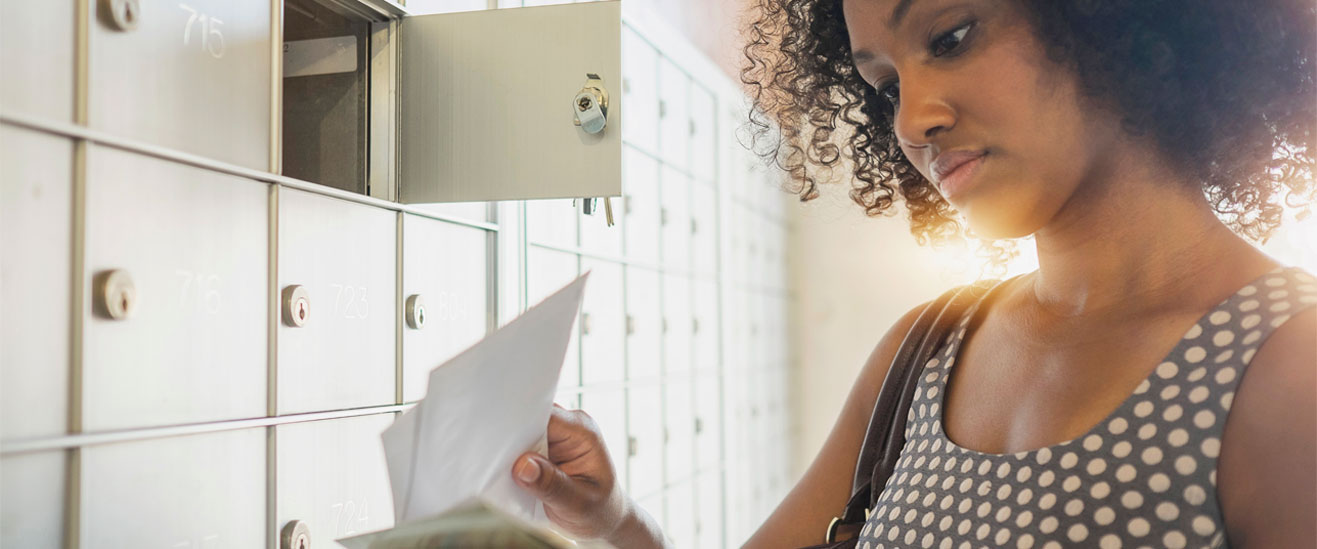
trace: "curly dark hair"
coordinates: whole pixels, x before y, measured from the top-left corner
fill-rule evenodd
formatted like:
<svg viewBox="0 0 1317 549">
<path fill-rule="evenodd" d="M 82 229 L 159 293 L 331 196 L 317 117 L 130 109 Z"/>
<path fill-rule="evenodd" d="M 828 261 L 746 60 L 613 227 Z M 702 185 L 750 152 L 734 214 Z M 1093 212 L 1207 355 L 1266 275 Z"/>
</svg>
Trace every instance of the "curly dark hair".
<svg viewBox="0 0 1317 549">
<path fill-rule="evenodd" d="M 1076 74 L 1084 97 L 1120 115 L 1123 129 L 1133 135 L 1149 135 L 1168 159 L 1200 184 L 1215 212 L 1241 236 L 1263 242 L 1280 224 L 1284 211 L 1279 201 L 1307 212 L 1314 198 L 1314 156 L 1317 152 L 1317 89 L 1314 85 L 1317 56 L 1317 4 L 1310 0 L 1019 0 L 1049 61 Z M 749 126 L 754 151 L 789 174 L 790 188 L 805 201 L 818 197 L 819 187 L 841 168 L 854 172 L 850 196 L 872 216 L 892 212 L 898 190 L 909 214 L 911 230 L 921 245 L 969 236 L 952 208 L 906 158 L 893 134 L 894 110 L 860 76 L 854 66 L 840 0 L 757 0 L 747 34 L 741 78 L 753 100 Z M 998 263 L 1010 254 L 1010 244 L 988 243 Z"/>
</svg>

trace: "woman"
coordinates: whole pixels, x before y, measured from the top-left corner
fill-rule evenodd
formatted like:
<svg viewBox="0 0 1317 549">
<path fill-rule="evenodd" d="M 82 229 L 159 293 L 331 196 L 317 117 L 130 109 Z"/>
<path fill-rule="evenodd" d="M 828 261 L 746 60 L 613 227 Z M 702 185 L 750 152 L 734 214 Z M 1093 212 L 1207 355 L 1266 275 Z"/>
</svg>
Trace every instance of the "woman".
<svg viewBox="0 0 1317 549">
<path fill-rule="evenodd" d="M 957 330 L 926 368 L 910 416 L 903 455 L 860 535 L 859 547 L 1317 547 L 1317 283 L 1309 273 L 1277 264 L 1242 237 L 1262 238 L 1280 223 L 1279 199 L 1302 206 L 1312 201 L 1317 102 L 1312 0 L 1212 1 L 764 0 L 746 52 L 752 64 L 743 75 L 755 98 L 762 130 L 775 138 L 766 154 L 793 176 L 804 199 L 815 197 L 818 173 L 845 165 L 855 172 L 853 196 L 871 215 L 889 211 L 900 194 L 920 241 L 949 239 L 964 231 L 990 240 L 1034 236 L 1040 269 L 995 285 L 980 321 Z M 571 534 L 607 539 L 620 547 L 661 547 L 660 531 L 618 488 L 595 426 L 583 413 L 554 410 L 548 456 L 523 455 L 512 474 L 544 501 L 551 518 Z M 746 546 L 795 547 L 814 544 L 848 498 L 857 455 L 879 385 L 918 308 L 889 329 L 864 367 L 829 438 L 809 470 Z"/>
</svg>

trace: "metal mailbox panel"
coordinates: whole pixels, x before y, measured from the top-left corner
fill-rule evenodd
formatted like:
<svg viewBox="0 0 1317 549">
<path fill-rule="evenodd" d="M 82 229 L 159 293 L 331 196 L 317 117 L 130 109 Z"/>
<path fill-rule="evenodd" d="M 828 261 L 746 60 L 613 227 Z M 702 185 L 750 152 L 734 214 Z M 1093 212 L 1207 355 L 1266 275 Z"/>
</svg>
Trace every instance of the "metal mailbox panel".
<svg viewBox="0 0 1317 549">
<path fill-rule="evenodd" d="M 718 213 L 719 207 L 716 189 L 708 185 L 697 183 L 692 185 L 691 224 L 692 272 L 699 275 L 711 277 L 718 272 Z"/>
<path fill-rule="evenodd" d="M 466 227 L 405 214 L 403 224 L 403 302 L 417 294 L 424 303 L 425 322 L 415 329 L 405 321 L 403 325 L 403 401 L 417 401 L 426 393 L 429 373 L 445 361 L 481 339 L 487 331 L 488 311 L 487 243 L 489 235 L 485 230 Z"/>
<path fill-rule="evenodd" d="M 69 365 L 70 263 L 73 146 L 69 140 L 5 126 L 0 127 L 0 224 L 0 303 L 5 305 L 0 311 L 0 438 L 7 440 L 58 435 L 67 429 Z M 5 11 L 15 2 L 6 2 Z"/>
<path fill-rule="evenodd" d="M 667 478 L 669 482 L 677 482 L 689 477 L 693 474 L 695 425 L 693 408 L 691 379 L 683 377 L 665 383 L 665 445 Z"/>
<path fill-rule="evenodd" d="M 397 311 L 395 291 L 395 242 L 398 222 L 396 213 L 290 189 L 281 191 L 279 202 L 279 290 L 299 284 L 309 292 L 310 314 L 305 326 L 295 328 L 281 322 L 278 332 L 278 412 L 282 414 L 393 403 L 395 398 L 395 322 Z"/>
<path fill-rule="evenodd" d="M 716 100 L 710 91 L 698 84 L 691 84 L 690 89 L 691 145 L 691 173 L 700 182 L 711 182 L 715 179 L 717 156 L 717 123 Z"/>
<path fill-rule="evenodd" d="M 405 17 L 400 24 L 401 84 L 401 143 L 401 200 L 407 203 L 613 196 L 619 195 L 621 134 L 625 125 L 626 100 L 621 90 L 621 2 L 594 2 L 578 4 Z M 607 126 L 592 135 L 574 124 L 572 104 L 587 82 L 587 73 L 599 76 L 608 95 Z"/>
<path fill-rule="evenodd" d="M 695 447 L 697 468 L 702 469 L 716 466 L 721 462 L 722 412 L 720 404 L 719 376 L 700 376 L 694 380 Z"/>
<path fill-rule="evenodd" d="M 657 379 L 661 372 L 661 319 L 659 277 L 657 273 L 644 267 L 627 267 L 626 299 L 627 315 L 630 320 L 632 329 L 627 341 L 628 377 L 634 380 Z"/>
<path fill-rule="evenodd" d="M 690 180 L 684 173 L 665 165 L 661 173 L 662 181 L 661 196 L 662 208 L 660 218 L 662 229 L 662 259 L 665 269 L 686 272 L 690 271 L 691 261 L 691 242 L 692 230 L 690 210 L 691 192 Z"/>
<path fill-rule="evenodd" d="M 90 41 L 90 125 L 94 128 L 260 170 L 269 170 L 271 107 L 270 98 L 272 61 L 270 7 L 267 2 L 234 2 L 226 0 L 191 0 L 175 3 L 142 1 L 135 29 L 124 31 L 114 29 L 100 13 L 110 2 L 90 2 L 93 13 Z"/>
<path fill-rule="evenodd" d="M 630 452 L 629 466 L 631 473 L 629 492 L 635 497 L 641 498 L 658 493 L 664 484 L 663 465 L 663 422 L 662 403 L 659 385 L 643 385 L 630 388 L 628 396 L 628 420 L 633 452 Z"/>
<path fill-rule="evenodd" d="M 659 248 L 659 212 L 660 208 L 658 182 L 658 163 L 651 157 L 633 148 L 627 147 L 624 153 L 625 174 L 622 207 L 626 220 L 624 229 L 626 254 L 632 259 L 647 263 L 657 263 Z"/>
<path fill-rule="evenodd" d="M 718 333 L 719 320 L 718 309 L 718 293 L 716 284 L 710 280 L 696 279 L 692 281 L 693 303 L 693 328 L 691 345 L 692 349 L 692 366 L 696 371 L 716 370 L 720 364 Z"/>
<path fill-rule="evenodd" d="M 16 0 L 0 1 L 0 105 L 4 111 L 31 114 L 62 121 L 72 121 L 74 104 L 74 51 L 75 2 L 36 2 Z"/>
<path fill-rule="evenodd" d="M 692 298 L 690 280 L 683 274 L 665 274 L 663 278 L 663 323 L 664 371 L 666 375 L 688 372 L 692 369 L 692 333 L 694 329 L 694 323 L 691 311 L 691 302 Z"/>
<path fill-rule="evenodd" d="M 623 136 L 625 141 L 652 153 L 657 153 L 657 146 L 659 111 L 657 74 L 658 76 L 658 54 L 652 46 L 631 27 L 624 25 L 622 33 L 622 49 L 623 91 L 627 106 L 627 123 L 623 130 Z"/>
<path fill-rule="evenodd" d="M 625 394 L 623 390 L 615 390 L 586 392 L 580 396 L 580 406 L 595 422 L 599 428 L 612 463 L 616 470 L 616 477 L 623 486 L 627 486 L 629 460 L 628 427 L 626 419 L 626 411 Z"/>
<path fill-rule="evenodd" d="M 154 547 L 214 549 L 233 547 L 262 547 L 266 542 L 266 432 L 264 428 L 89 447 L 82 451 L 81 537 L 82 547 Z"/>
<path fill-rule="evenodd" d="M 534 200 L 526 201 L 526 222 L 527 238 L 530 242 L 568 249 L 576 248 L 578 244 L 577 231 L 576 208 L 580 207 L 578 202 L 574 207 L 574 201 L 569 199 L 554 199 L 550 200 Z"/>
<path fill-rule="evenodd" d="M 277 527 L 281 529 L 291 520 L 305 521 L 317 546 L 334 546 L 331 540 L 390 527 L 394 521 L 390 484 L 379 434 L 393 422 L 393 414 L 380 415 L 283 425 L 277 428 Z"/>
<path fill-rule="evenodd" d="M 88 157 L 85 294 L 90 302 L 84 311 L 84 427 L 96 430 L 262 416 L 266 411 L 268 284 L 268 188 L 265 184 L 112 149 L 91 147 Z M 97 313 L 97 276 L 110 270 L 122 270 L 132 277 L 137 294 L 137 308 L 128 319 L 111 320 Z"/>
<path fill-rule="evenodd" d="M 64 548 L 63 531 L 66 487 L 65 474 L 67 461 L 64 452 L 41 453 L 4 456 L 0 461 L 0 546 L 29 549 Z"/>
<path fill-rule="evenodd" d="M 602 383 L 621 382 L 624 378 L 625 365 L 624 360 L 625 335 L 628 325 L 635 320 L 626 318 L 623 313 L 622 268 L 619 264 L 600 260 L 582 259 L 582 271 L 591 273 L 588 284 L 589 288 L 583 299 L 582 308 L 584 321 L 582 333 L 582 385 L 587 386 Z"/>
<path fill-rule="evenodd" d="M 670 59 L 664 57 L 659 60 L 658 76 L 660 108 L 659 139 L 659 152 L 664 161 L 685 170 L 689 163 L 689 149 L 692 130 L 688 94 L 688 77 L 682 69 Z"/>
<path fill-rule="evenodd" d="M 527 249 L 527 282 L 528 304 L 533 306 L 576 278 L 578 270 L 578 256 L 572 254 L 532 246 Z M 559 387 L 577 387 L 580 383 L 580 343 L 581 323 L 579 319 L 576 328 L 572 332 L 559 381 Z M 593 277 L 587 284 L 586 295 L 593 293 Z"/>
<path fill-rule="evenodd" d="M 696 493 L 695 497 L 696 523 L 695 527 L 697 540 L 695 546 L 701 548 L 718 548 L 723 547 L 723 524 L 721 519 L 723 511 L 723 496 L 721 486 L 721 475 L 716 471 L 703 474 L 698 477 L 695 486 Z M 729 515 L 733 509 L 728 509 Z"/>
</svg>

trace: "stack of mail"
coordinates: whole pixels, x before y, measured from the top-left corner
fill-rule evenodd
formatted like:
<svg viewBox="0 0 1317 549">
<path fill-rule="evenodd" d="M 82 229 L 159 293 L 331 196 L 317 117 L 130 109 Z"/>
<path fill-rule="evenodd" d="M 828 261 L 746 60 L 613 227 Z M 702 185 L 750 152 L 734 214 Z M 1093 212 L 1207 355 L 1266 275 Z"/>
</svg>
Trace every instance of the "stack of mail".
<svg viewBox="0 0 1317 549">
<path fill-rule="evenodd" d="M 545 522 L 543 511 L 537 500 L 514 482 L 512 475 L 514 460 L 526 451 L 546 452 L 545 431 L 570 337 L 588 275 L 583 275 L 474 346 L 431 372 L 426 398 L 400 416 L 382 435 L 393 496 L 396 528 L 339 541 L 351 548 L 410 546 L 438 547 L 459 545 L 428 543 L 413 545 L 381 543 L 384 539 L 406 537 L 415 543 L 422 536 L 450 535 L 465 524 L 475 530 L 496 523 L 500 525 Z M 511 547 L 556 546 L 553 541 L 541 540 L 545 545 L 497 545 Z M 533 528 L 532 538 L 548 531 Z"/>
</svg>

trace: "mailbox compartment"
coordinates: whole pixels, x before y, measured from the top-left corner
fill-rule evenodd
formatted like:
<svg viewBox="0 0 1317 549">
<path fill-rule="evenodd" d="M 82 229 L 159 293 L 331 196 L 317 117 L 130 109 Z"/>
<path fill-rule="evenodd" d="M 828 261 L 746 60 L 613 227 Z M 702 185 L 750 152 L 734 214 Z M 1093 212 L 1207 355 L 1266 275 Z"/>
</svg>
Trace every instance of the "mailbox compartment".
<svg viewBox="0 0 1317 549">
<path fill-rule="evenodd" d="M 720 378 L 714 374 L 694 378 L 694 432 L 697 469 L 701 470 L 717 467 L 722 460 L 721 444 L 722 440 L 722 409 L 720 399 L 721 391 L 719 386 Z"/>
<path fill-rule="evenodd" d="M 33 454 L 10 455 L 0 458 L 0 546 L 30 549 L 55 549 L 64 547 L 63 532 L 66 487 L 65 476 L 67 461 L 65 452 L 45 452 Z"/>
<path fill-rule="evenodd" d="M 664 449 L 662 400 L 659 385 L 645 384 L 631 387 L 628 396 L 628 420 L 631 446 L 629 467 L 631 472 L 629 493 L 638 498 L 658 494 L 664 483 L 664 471 L 663 467 Z"/>
<path fill-rule="evenodd" d="M 716 100 L 712 92 L 698 84 L 692 83 L 690 88 L 691 144 L 691 159 L 690 172 L 697 181 L 708 183 L 714 180 L 717 167 L 717 123 Z"/>
<path fill-rule="evenodd" d="M 527 249 L 527 280 L 528 302 L 530 306 L 537 304 L 576 278 L 578 270 L 578 256 L 572 254 L 532 246 Z M 582 318 L 578 318 L 576 329 L 572 331 L 558 385 L 564 388 L 574 388 L 579 386 L 581 370 L 580 334 L 582 333 Z M 585 295 L 588 296 L 595 291 L 594 287 L 595 281 L 593 275 L 586 285 Z"/>
<path fill-rule="evenodd" d="M 626 286 L 627 314 L 631 329 L 628 335 L 626 351 L 629 379 L 634 380 L 656 380 L 660 374 L 662 366 L 661 355 L 661 332 L 662 316 L 660 305 L 659 275 L 654 271 L 642 267 L 628 266 L 626 270 L 627 281 Z"/>
<path fill-rule="evenodd" d="M 43 2 L 5 1 L 0 4 L 0 103 L 6 111 L 33 115 L 65 122 L 72 121 L 74 105 L 74 34 L 76 2 Z M 56 166 L 70 164 L 66 161 L 60 164 L 46 164 Z"/>
<path fill-rule="evenodd" d="M 662 229 L 662 259 L 665 269 L 686 273 L 691 269 L 691 243 L 693 230 L 691 215 L 691 187 L 689 178 L 683 173 L 669 166 L 665 165 L 662 171 L 662 181 L 661 196 L 662 208 L 660 218 Z"/>
<path fill-rule="evenodd" d="M 379 434 L 393 422 L 393 414 L 377 415 L 284 425 L 277 428 L 277 469 L 278 495 L 277 526 L 281 529 L 292 520 L 305 522 L 316 545 L 335 545 L 331 540 L 390 527 L 395 523 L 390 484 Z"/>
<path fill-rule="evenodd" d="M 681 169 L 688 169 L 691 137 L 693 128 L 690 117 L 688 90 L 689 79 L 685 72 L 671 60 L 665 57 L 659 60 L 658 74 L 660 114 L 659 129 L 659 153 L 664 161 Z"/>
<path fill-rule="evenodd" d="M 710 280 L 696 279 L 692 281 L 693 301 L 693 324 L 691 344 L 692 350 L 692 367 L 698 371 L 715 371 L 720 363 L 719 336 L 718 292 L 716 283 Z"/>
<path fill-rule="evenodd" d="M 691 378 L 680 377 L 668 381 L 665 385 L 665 443 L 667 479 L 670 483 L 689 479 L 693 472 L 695 427 L 693 408 Z"/>
<path fill-rule="evenodd" d="M 713 278 L 718 273 L 718 263 L 719 235 L 717 230 L 718 224 L 718 201 L 716 188 L 698 182 L 692 185 L 691 222 L 692 273 L 704 277 Z"/>
<path fill-rule="evenodd" d="M 309 314 L 303 327 L 294 327 L 285 319 L 278 328 L 278 412 L 283 414 L 387 404 L 395 401 L 395 322 L 397 318 L 395 267 L 398 213 L 286 188 L 279 195 L 279 285 L 282 312 L 283 294 L 292 286 L 300 286 L 309 296 Z"/>
<path fill-rule="evenodd" d="M 657 84 L 659 54 L 650 44 L 633 29 L 624 25 L 622 33 L 623 92 L 626 98 L 628 123 L 624 129 L 624 139 L 629 144 L 654 154 L 658 152 L 657 144 L 659 117 L 658 82 Z"/>
<path fill-rule="evenodd" d="M 664 366 L 666 375 L 684 374 L 692 370 L 692 335 L 695 325 L 691 312 L 691 288 L 689 279 L 680 274 L 664 274 L 663 279 L 663 326 Z"/>
<path fill-rule="evenodd" d="M 665 532 L 673 541 L 675 547 L 695 547 L 695 507 L 693 483 L 690 479 L 686 480 L 668 488 L 664 499 L 666 510 Z"/>
<path fill-rule="evenodd" d="M 626 171 L 622 207 L 626 219 L 624 243 L 627 256 L 634 260 L 650 264 L 657 264 L 659 256 L 660 207 L 658 181 L 658 163 L 651 157 L 636 149 L 627 147 L 624 162 Z"/>
<path fill-rule="evenodd" d="M 405 17 L 399 25 L 401 128 L 401 201 L 409 203 L 616 196 L 620 194 L 622 136 L 625 108 L 621 67 L 621 2 L 591 2 L 528 8 L 489 10 Z M 606 124 L 595 133 L 573 121 L 583 117 L 588 122 L 603 98 L 593 98 L 591 88 L 607 93 Z"/>
<path fill-rule="evenodd" d="M 91 128 L 260 170 L 269 169 L 271 109 L 271 37 L 270 4 L 263 2 L 235 2 L 227 0 L 191 0 L 176 3 L 142 1 L 135 27 L 127 30 L 113 24 L 107 13 L 116 2 L 86 0 L 91 9 L 89 111 Z"/>
<path fill-rule="evenodd" d="M 721 475 L 716 470 L 699 475 L 695 484 L 696 536 L 697 540 L 694 546 L 701 548 L 714 548 L 723 547 L 723 495 L 721 487 Z M 728 508 L 729 514 L 735 510 Z"/>
<path fill-rule="evenodd" d="M 86 216 L 86 259 L 83 385 L 85 428 L 90 431 L 263 416 L 266 411 L 268 286 L 269 188 L 266 184 L 108 148 L 89 149 Z M 119 300 L 102 289 L 107 273 L 115 271 L 129 275 L 135 288 L 134 309 L 126 319 L 107 318 L 104 300 Z"/>
<path fill-rule="evenodd" d="M 72 276 L 70 266 L 73 144 L 66 139 L 6 126 L 0 128 L 0 218 L 0 303 L 6 304 L 0 311 L 0 438 L 7 440 L 51 436 L 66 432 L 68 419 L 70 281 Z M 16 3 L 8 2 L 3 5 L 6 16 Z"/>
<path fill-rule="evenodd" d="M 625 487 L 628 478 L 629 452 L 631 448 L 626 417 L 627 411 L 623 389 L 584 392 L 580 397 L 580 408 L 591 416 L 601 431 L 609 455 L 616 470 L 616 477 Z"/>
<path fill-rule="evenodd" d="M 578 245 L 576 211 L 580 203 L 573 207 L 573 201 L 568 199 L 559 199 L 555 200 L 535 200 L 526 202 L 526 222 L 527 238 L 530 242 L 574 250 Z"/>
<path fill-rule="evenodd" d="M 486 231 L 404 214 L 403 225 L 403 386 L 404 401 L 410 402 L 421 399 L 426 391 L 429 373 L 445 361 L 480 340 L 488 331 L 488 303 L 487 248 L 490 235 Z"/>
<path fill-rule="evenodd" d="M 622 280 L 622 266 L 616 263 L 582 258 L 582 271 L 591 273 L 582 305 L 582 385 L 622 382 L 625 376 L 625 336 L 627 329 L 639 319 L 624 316 Z"/>
<path fill-rule="evenodd" d="M 81 539 L 82 547 L 182 547 L 193 548 L 262 547 L 266 542 L 266 429 L 244 430 L 89 447 L 82 450 Z"/>
</svg>

